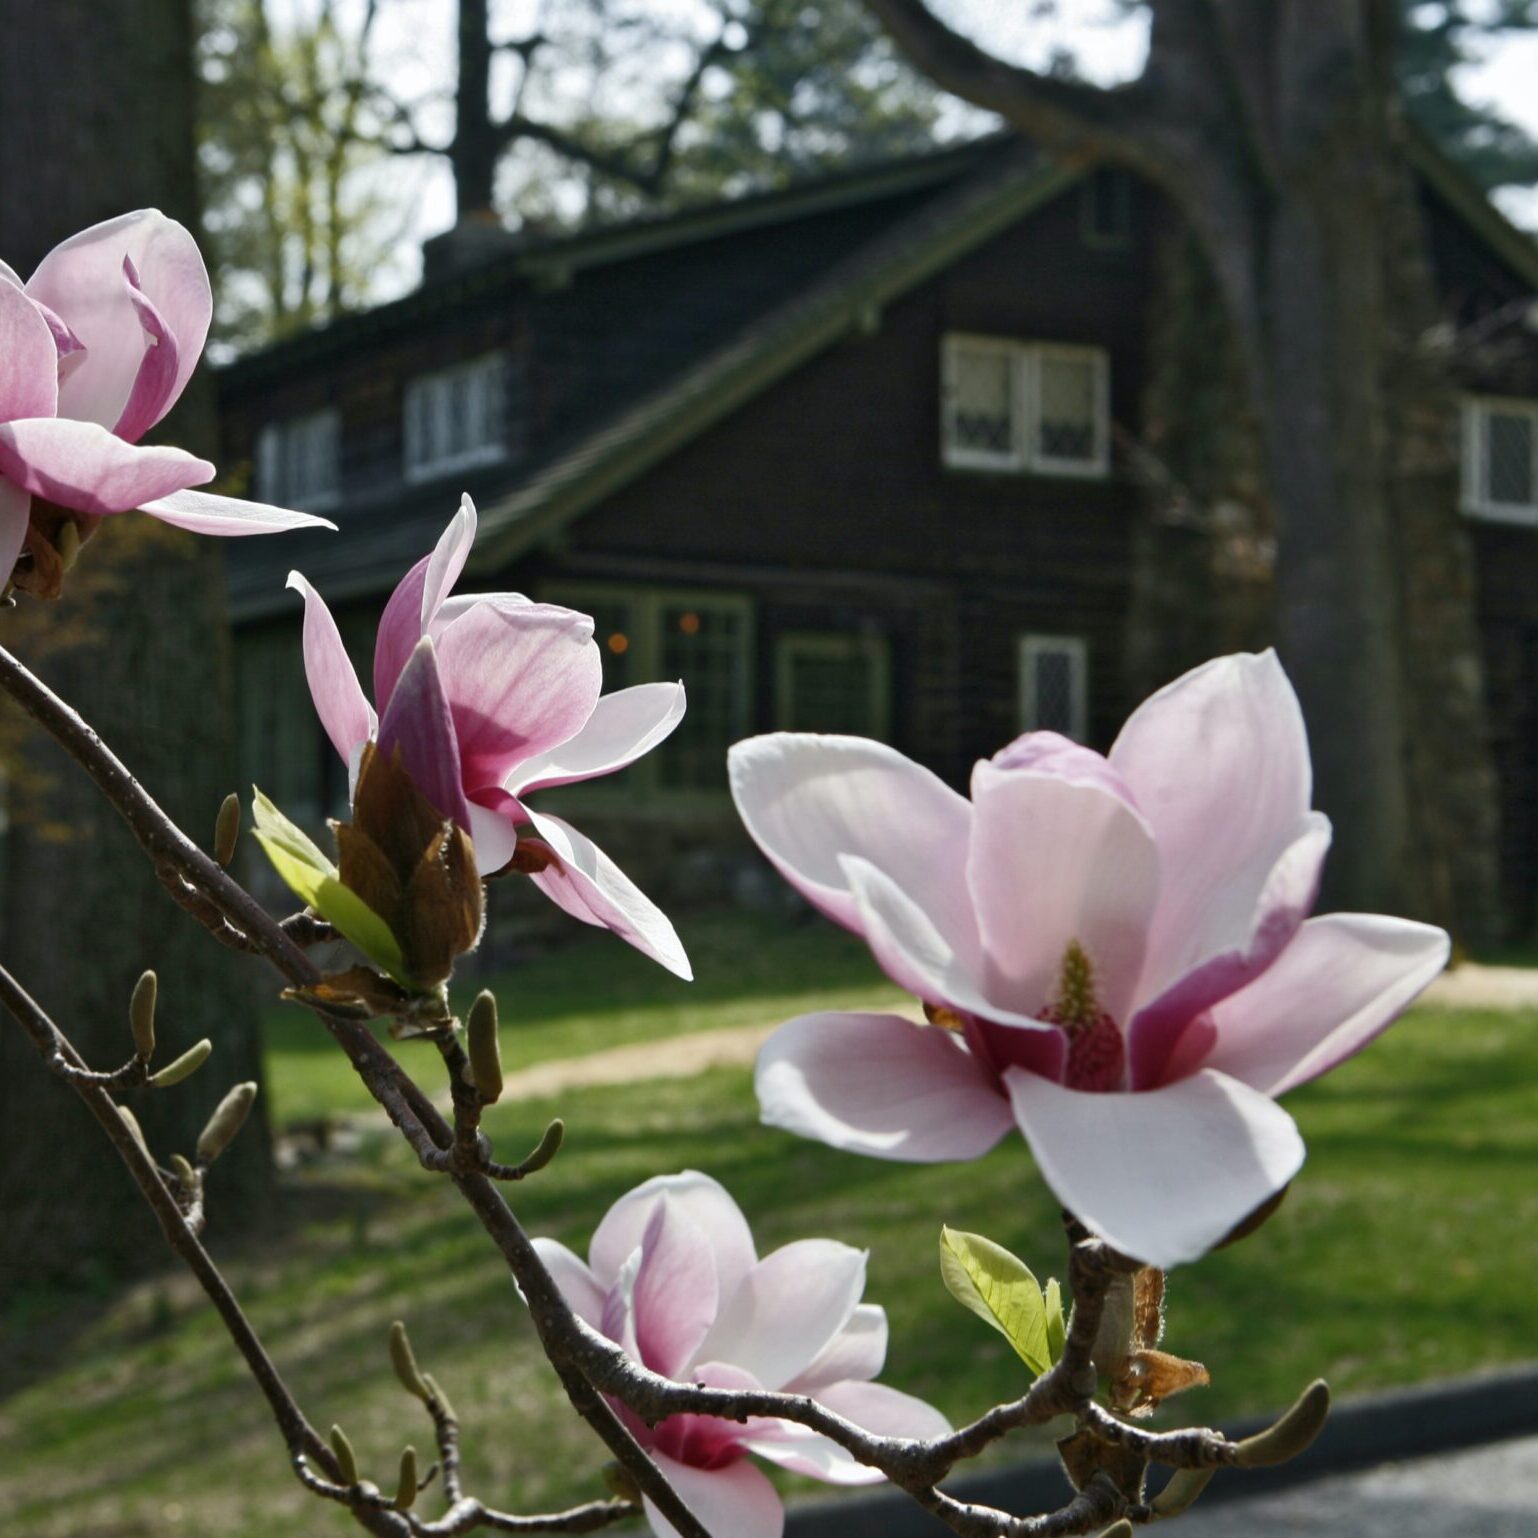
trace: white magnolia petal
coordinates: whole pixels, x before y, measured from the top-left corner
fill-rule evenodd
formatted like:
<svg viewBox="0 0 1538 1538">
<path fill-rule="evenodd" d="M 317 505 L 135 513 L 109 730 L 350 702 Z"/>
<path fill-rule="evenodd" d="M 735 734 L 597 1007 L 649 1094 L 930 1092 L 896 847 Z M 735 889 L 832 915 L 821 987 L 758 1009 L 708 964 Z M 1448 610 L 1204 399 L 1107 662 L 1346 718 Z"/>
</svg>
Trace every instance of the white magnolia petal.
<svg viewBox="0 0 1538 1538">
<path fill-rule="evenodd" d="M 686 1507 L 714 1538 L 783 1538 L 784 1510 L 780 1499 L 765 1474 L 744 1458 L 713 1470 L 693 1468 L 653 1451 L 649 1454 Z M 657 1538 L 677 1538 L 677 1530 L 662 1516 L 649 1497 L 644 1501 L 647 1518 Z"/>
<path fill-rule="evenodd" d="M 531 1241 L 545 1267 L 575 1314 L 596 1330 L 601 1328 L 604 1306 L 604 1292 L 588 1265 L 566 1246 L 550 1238 L 536 1237 Z"/>
<path fill-rule="evenodd" d="M 685 708 L 684 684 L 664 683 L 641 684 L 600 697 L 587 721 L 569 741 L 519 763 L 504 786 L 516 796 L 541 789 L 584 781 L 621 770 L 665 740 L 681 721 Z"/>
<path fill-rule="evenodd" d="M 745 827 L 780 873 L 822 912 L 859 933 L 858 907 L 849 891 L 841 856 L 855 856 L 874 864 L 923 905 L 953 944 L 965 949 L 974 929 L 962 868 L 972 817 L 971 806 L 930 772 L 888 746 L 856 737 L 777 733 L 737 742 L 727 754 L 732 792 Z"/>
<path fill-rule="evenodd" d="M 589 1249 L 591 1267 L 601 1286 L 611 1285 L 625 1259 L 640 1245 L 655 1206 L 665 1195 L 689 1214 L 711 1241 L 722 1298 L 728 1296 L 757 1263 L 757 1254 L 750 1228 L 737 1203 L 717 1180 L 698 1171 L 686 1170 L 678 1174 L 653 1177 L 626 1194 L 611 1207 L 594 1232 Z"/>
<path fill-rule="evenodd" d="M 1212 1008 L 1213 1043 L 1202 1064 L 1240 1080 L 1266 1095 L 1278 1096 L 1316 1077 L 1363 1048 L 1400 1015 L 1445 967 L 1451 949 L 1448 934 L 1434 926 L 1378 915 L 1334 914 L 1306 921 L 1282 955 L 1254 982 Z"/>
<path fill-rule="evenodd" d="M 760 1261 L 730 1295 L 723 1294 L 720 1313 L 699 1349 L 700 1359 L 726 1361 L 751 1373 L 768 1389 L 780 1388 L 800 1374 L 846 1326 L 864 1290 L 867 1253 L 828 1239 L 808 1239 L 785 1245 Z"/>
<path fill-rule="evenodd" d="M 787 1392 L 814 1393 L 826 1385 L 847 1380 L 869 1380 L 879 1375 L 885 1362 L 889 1332 L 886 1311 L 879 1305 L 860 1303 L 846 1325 L 796 1378 L 786 1385 Z"/>
<path fill-rule="evenodd" d="M 1269 1098 L 1237 1080 L 1209 1069 L 1158 1089 L 1137 1093 L 1092 1093 L 1072 1090 L 1022 1070 L 1010 1069 L 1005 1076 L 1017 1119 L 1047 1184 L 1068 1209 L 1120 1251 L 1163 1269 L 1199 1258 L 1291 1180 L 1304 1161 L 1304 1146 L 1292 1118 Z"/>
<path fill-rule="evenodd" d="M 950 1032 L 888 1015 L 827 1013 L 797 1017 L 779 1028 L 761 1048 L 755 1071 L 755 1088 L 764 1122 L 838 1148 L 887 1159 L 919 1163 L 975 1159 L 992 1148 L 1013 1124 L 1009 1107 L 992 1080 Z"/>
</svg>

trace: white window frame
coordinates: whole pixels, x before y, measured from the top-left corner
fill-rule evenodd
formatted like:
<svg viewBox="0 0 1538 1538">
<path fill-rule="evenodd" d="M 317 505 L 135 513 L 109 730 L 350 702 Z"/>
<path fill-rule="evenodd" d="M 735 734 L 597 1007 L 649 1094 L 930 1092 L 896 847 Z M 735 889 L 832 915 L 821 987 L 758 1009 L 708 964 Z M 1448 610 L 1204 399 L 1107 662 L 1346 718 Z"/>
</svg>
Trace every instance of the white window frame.
<svg viewBox="0 0 1538 1538">
<path fill-rule="evenodd" d="M 406 383 L 402 405 L 403 460 L 405 477 L 410 482 L 423 482 L 468 468 L 498 463 L 508 457 L 506 409 L 508 354 L 502 349 L 448 367 L 416 376 Z M 461 378 L 470 380 L 472 392 L 496 388 L 500 396 L 494 437 L 457 452 L 430 458 L 419 424 L 424 412 L 445 418 L 450 409 L 452 386 Z M 483 401 L 478 409 L 483 420 L 490 414 L 487 402 Z"/>
<path fill-rule="evenodd" d="M 735 696 L 741 703 L 740 719 L 729 726 L 728 736 L 736 741 L 752 732 L 754 724 L 753 686 L 756 675 L 756 606 L 752 596 L 735 590 L 648 587 L 624 583 L 558 581 L 540 586 L 538 600 L 587 612 L 590 605 L 624 604 L 632 611 L 627 654 L 634 677 L 641 681 L 666 679 L 662 664 L 664 646 L 663 615 L 668 608 L 681 605 L 702 611 L 708 609 L 733 612 L 741 618 L 744 643 L 736 665 Z M 699 799 L 728 801 L 724 754 L 719 795 L 710 790 L 666 785 L 661 778 L 661 744 L 612 779 L 602 778 L 560 790 L 566 799 L 674 805 L 689 803 Z"/>
<path fill-rule="evenodd" d="M 342 500 L 340 451 L 342 422 L 340 411 L 334 406 L 265 423 L 258 431 L 255 450 L 257 489 L 260 499 L 286 506 L 290 505 L 317 512 L 335 508 Z M 316 488 L 293 485 L 296 445 L 303 437 L 318 430 L 329 434 L 331 449 L 331 475 L 329 484 Z"/>
<path fill-rule="evenodd" d="M 835 657 L 843 661 L 852 652 L 860 654 L 870 663 L 869 715 L 875 740 L 888 741 L 891 728 L 891 669 L 890 648 L 886 636 L 865 632 L 798 631 L 782 633 L 775 640 L 775 707 L 778 730 L 791 730 L 795 719 L 794 700 L 795 661 L 800 657 Z"/>
<path fill-rule="evenodd" d="M 1526 526 L 1538 526 L 1538 399 L 1480 395 L 1465 397 L 1462 404 L 1462 504 L 1466 515 Z M 1532 426 L 1534 501 L 1527 503 L 1506 503 L 1493 500 L 1487 495 L 1486 454 L 1489 417 L 1497 414 L 1529 418 Z"/>
<path fill-rule="evenodd" d="M 1064 734 L 1076 742 L 1085 742 L 1088 732 L 1088 645 L 1082 637 L 1057 634 L 1027 633 L 1018 637 L 1018 702 L 1020 731 L 1025 732 L 1043 729 L 1037 722 L 1039 712 L 1036 691 L 1036 662 L 1041 656 L 1055 653 L 1068 656 L 1070 666 L 1070 731 Z"/>
<path fill-rule="evenodd" d="M 1093 345 L 1016 340 L 965 333 L 946 333 L 942 339 L 941 421 L 942 462 L 949 468 L 1010 473 L 1029 473 L 1069 479 L 1105 479 L 1110 473 L 1110 359 L 1106 349 Z M 960 354 L 965 351 L 1005 353 L 1011 364 L 1011 443 L 1008 451 L 998 452 L 955 443 L 955 379 Z M 1093 372 L 1093 456 L 1084 460 L 1048 455 L 1039 451 L 1041 362 L 1050 359 L 1089 363 Z"/>
<path fill-rule="evenodd" d="M 1020 367 L 1020 345 L 1006 339 L 963 333 L 948 333 L 942 340 L 941 429 L 944 463 L 954 468 L 1002 471 L 1018 471 L 1026 468 L 1025 449 L 1030 440 L 1024 390 L 1026 379 Z M 1003 452 L 956 443 L 956 379 L 962 353 L 986 353 L 1005 357 L 1009 362 L 1011 415 L 1010 448 Z"/>
</svg>

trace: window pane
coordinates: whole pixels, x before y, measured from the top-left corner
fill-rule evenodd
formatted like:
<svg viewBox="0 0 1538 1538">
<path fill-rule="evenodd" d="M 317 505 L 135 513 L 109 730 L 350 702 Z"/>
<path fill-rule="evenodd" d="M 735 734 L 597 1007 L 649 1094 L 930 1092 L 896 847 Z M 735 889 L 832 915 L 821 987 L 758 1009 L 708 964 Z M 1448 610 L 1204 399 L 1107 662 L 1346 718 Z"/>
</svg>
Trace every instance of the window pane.
<svg viewBox="0 0 1538 1538">
<path fill-rule="evenodd" d="M 1535 418 L 1529 415 L 1491 410 L 1486 417 L 1485 491 L 1487 502 L 1511 506 L 1532 506 L 1538 499 L 1534 476 L 1534 442 Z"/>
<path fill-rule="evenodd" d="M 611 692 L 628 687 L 639 681 L 635 670 L 636 618 L 630 606 L 623 601 L 609 600 L 591 602 L 584 599 L 569 605 L 592 615 L 595 623 L 594 639 L 600 650 L 602 660 L 604 693 Z"/>
<path fill-rule="evenodd" d="M 1086 653 L 1084 643 L 1076 637 L 1029 636 L 1022 638 L 1020 650 L 1021 724 L 1022 731 L 1051 731 L 1081 741 L 1086 731 Z"/>
<path fill-rule="evenodd" d="M 969 347 L 964 344 L 951 345 L 950 410 L 950 448 L 1007 457 L 1013 452 L 1014 377 L 1012 356 L 1003 349 Z"/>
<path fill-rule="evenodd" d="M 660 783 L 672 789 L 722 788 L 725 784 L 725 757 L 728 746 L 745 733 L 748 714 L 747 683 L 747 615 L 737 606 L 715 606 L 704 601 L 662 604 L 659 610 L 661 678 L 684 680 L 689 704 L 679 727 L 658 750 Z"/>
<path fill-rule="evenodd" d="M 1035 656 L 1035 729 L 1048 730 L 1072 736 L 1074 725 L 1073 667 L 1070 655 L 1060 651 L 1042 651 Z"/>
<path fill-rule="evenodd" d="M 885 736 L 886 720 L 884 646 L 878 639 L 827 636 L 810 639 L 787 637 L 781 644 L 779 715 L 782 730 L 847 734 L 877 738 Z"/>
<path fill-rule="evenodd" d="M 1045 354 L 1040 358 L 1038 452 L 1045 458 L 1093 463 L 1097 457 L 1096 424 L 1097 391 L 1095 366 L 1092 360 Z"/>
</svg>

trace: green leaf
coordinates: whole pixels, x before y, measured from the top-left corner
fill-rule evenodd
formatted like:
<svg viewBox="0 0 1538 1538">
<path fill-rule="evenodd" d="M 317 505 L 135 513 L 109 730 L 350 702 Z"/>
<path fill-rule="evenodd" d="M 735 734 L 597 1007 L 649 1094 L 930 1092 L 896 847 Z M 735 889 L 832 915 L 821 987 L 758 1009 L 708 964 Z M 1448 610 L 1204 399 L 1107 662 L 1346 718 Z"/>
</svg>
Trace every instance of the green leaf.
<svg viewBox="0 0 1538 1538">
<path fill-rule="evenodd" d="M 1047 1312 L 1041 1288 L 1026 1265 L 1003 1247 L 982 1236 L 942 1228 L 940 1244 L 941 1275 L 948 1290 L 959 1302 L 1002 1333 L 1028 1367 L 1038 1375 L 1050 1366 L 1047 1327 Z"/>
<path fill-rule="evenodd" d="M 1048 1359 L 1054 1364 L 1061 1358 L 1066 1344 L 1066 1325 L 1061 1296 L 1061 1289 L 1057 1279 L 1051 1278 L 1044 1291 Z"/>
<path fill-rule="evenodd" d="M 254 833 L 280 877 L 305 903 L 333 925 L 335 929 L 398 982 L 411 987 L 400 945 L 384 919 L 338 879 L 337 867 L 299 827 L 289 820 L 263 792 L 254 788 Z"/>
</svg>

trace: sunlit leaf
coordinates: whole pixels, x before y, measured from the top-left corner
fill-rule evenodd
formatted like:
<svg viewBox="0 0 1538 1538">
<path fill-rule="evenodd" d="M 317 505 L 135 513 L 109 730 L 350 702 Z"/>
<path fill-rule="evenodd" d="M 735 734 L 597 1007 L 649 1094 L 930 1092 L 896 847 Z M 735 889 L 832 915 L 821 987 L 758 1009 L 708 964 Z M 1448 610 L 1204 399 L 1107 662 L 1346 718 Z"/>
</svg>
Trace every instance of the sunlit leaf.
<svg viewBox="0 0 1538 1538">
<path fill-rule="evenodd" d="M 1057 1279 L 1051 1278 L 1044 1291 L 1044 1303 L 1046 1315 L 1046 1339 L 1049 1359 L 1054 1364 L 1061 1358 L 1066 1344 L 1066 1323 L 1062 1304 L 1061 1289 Z"/>
<path fill-rule="evenodd" d="M 1005 1248 L 982 1236 L 944 1228 L 941 1233 L 940 1255 L 942 1279 L 953 1297 L 1005 1336 L 1025 1364 L 1038 1375 L 1050 1366 L 1046 1307 L 1043 1292 L 1029 1268 Z"/>
<path fill-rule="evenodd" d="M 332 924 L 334 928 L 397 981 L 408 983 L 400 944 L 384 920 L 359 897 L 339 881 L 336 866 L 297 825 L 287 818 L 263 792 L 254 790 L 254 833 L 280 877 L 305 903 Z"/>
</svg>

